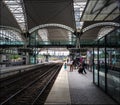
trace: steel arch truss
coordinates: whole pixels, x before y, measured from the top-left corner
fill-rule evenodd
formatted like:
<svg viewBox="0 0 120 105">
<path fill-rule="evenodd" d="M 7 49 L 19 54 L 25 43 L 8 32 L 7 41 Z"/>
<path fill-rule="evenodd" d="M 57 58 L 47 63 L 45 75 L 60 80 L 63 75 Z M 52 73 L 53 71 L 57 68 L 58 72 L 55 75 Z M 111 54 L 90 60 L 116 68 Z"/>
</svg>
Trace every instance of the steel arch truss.
<svg viewBox="0 0 120 105">
<path fill-rule="evenodd" d="M 31 33 L 39 29 L 49 27 L 57 27 L 65 29 L 69 31 L 74 32 L 74 31 L 71 27 L 61 24 L 52 23 L 50 24 L 45 24 L 37 26 L 29 30 L 29 33 Z"/>
<path fill-rule="evenodd" d="M 82 31 L 85 32 L 94 28 L 101 26 L 107 26 L 120 27 L 120 24 L 119 23 L 111 22 L 99 22 L 101 23 L 96 23 L 88 26 L 83 29 Z"/>
</svg>

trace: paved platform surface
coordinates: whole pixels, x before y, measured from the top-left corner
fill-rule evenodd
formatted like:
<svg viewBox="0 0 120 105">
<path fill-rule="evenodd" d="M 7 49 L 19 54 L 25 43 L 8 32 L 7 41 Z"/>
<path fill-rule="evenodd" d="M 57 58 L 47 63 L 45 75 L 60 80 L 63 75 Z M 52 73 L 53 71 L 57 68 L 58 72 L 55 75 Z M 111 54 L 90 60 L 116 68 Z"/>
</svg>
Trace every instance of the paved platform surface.
<svg viewBox="0 0 120 105">
<path fill-rule="evenodd" d="M 72 72 L 68 72 L 69 84 L 70 91 L 71 103 L 74 104 L 108 104 L 108 105 L 112 104 L 113 105 L 118 103 L 116 103 L 108 96 L 101 90 L 96 86 L 94 85 L 92 81 L 94 79 L 92 79 L 93 77 L 92 72 L 87 71 L 87 74 L 80 74 L 75 70 Z"/>
<path fill-rule="evenodd" d="M 45 103 L 45 105 L 66 105 L 71 104 L 70 93 L 69 88 L 68 77 L 68 73 L 65 69 L 64 71 L 64 67 L 62 67 L 62 68 L 58 75 L 57 79 L 56 79 L 54 84 L 49 94 Z"/>
<path fill-rule="evenodd" d="M 30 70 L 36 67 L 37 66 L 41 65 L 42 64 L 48 64 L 46 63 L 42 63 L 40 64 L 25 65 L 21 65 L 17 66 L 7 67 L 1 70 L 0 71 L 0 79 L 2 78 L 6 78 L 5 77 L 19 73 Z"/>
<path fill-rule="evenodd" d="M 82 104 L 87 105 L 85 104 L 97 105 L 95 104 L 104 105 L 117 105 L 117 103 L 115 102 L 101 90 L 93 84 L 92 79 L 92 72 L 87 71 L 87 74 L 79 74 L 76 69 L 72 72 L 69 71 L 70 68 L 68 66 L 65 70 L 63 66 L 52 88 L 49 94 L 45 103 L 45 105 L 72 105 L 76 104 L 78 105 Z"/>
</svg>

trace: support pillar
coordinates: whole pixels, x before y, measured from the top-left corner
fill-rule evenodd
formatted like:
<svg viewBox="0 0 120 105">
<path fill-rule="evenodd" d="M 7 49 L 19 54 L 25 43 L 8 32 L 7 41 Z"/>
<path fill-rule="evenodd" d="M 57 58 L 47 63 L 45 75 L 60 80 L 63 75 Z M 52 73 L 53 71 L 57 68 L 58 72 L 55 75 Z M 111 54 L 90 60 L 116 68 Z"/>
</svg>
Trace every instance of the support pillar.
<svg viewBox="0 0 120 105">
<path fill-rule="evenodd" d="M 105 35 L 105 42 L 104 40 L 105 45 L 104 43 L 105 47 L 105 91 L 107 94 L 107 74 L 108 70 L 107 65 L 107 53 L 106 46 L 107 42 L 106 44 L 107 40 Z"/>
<path fill-rule="evenodd" d="M 76 44 L 76 48 L 80 49 L 80 34 L 78 32 L 77 34 L 76 37 L 77 35 Z"/>
<path fill-rule="evenodd" d="M 95 73 L 94 72 L 95 72 L 94 68 L 95 70 L 95 65 L 94 61 L 95 63 L 94 58 L 95 60 L 94 48 L 93 49 L 93 65 L 92 63 L 93 66 L 93 83 L 95 83 L 95 77 L 94 79 L 95 75 L 94 77 Z"/>
<path fill-rule="evenodd" d="M 97 64 L 98 76 L 98 87 L 99 85 L 99 73 L 100 66 L 99 62 L 100 64 L 99 59 L 99 41 L 98 39 L 97 46 Z"/>
<path fill-rule="evenodd" d="M 45 56 L 45 61 L 48 62 L 49 62 L 49 56 L 48 49 L 45 50 L 47 50 L 47 54 Z"/>
<path fill-rule="evenodd" d="M 45 61 L 48 62 L 49 62 L 49 58 L 47 54 L 45 57 Z"/>
</svg>

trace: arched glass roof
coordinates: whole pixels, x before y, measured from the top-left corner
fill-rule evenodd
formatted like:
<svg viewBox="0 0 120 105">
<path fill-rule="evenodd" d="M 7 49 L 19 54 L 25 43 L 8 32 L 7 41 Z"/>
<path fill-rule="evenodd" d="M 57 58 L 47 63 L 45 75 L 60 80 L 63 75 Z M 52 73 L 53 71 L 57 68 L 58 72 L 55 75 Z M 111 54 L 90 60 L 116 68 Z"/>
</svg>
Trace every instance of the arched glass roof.
<svg viewBox="0 0 120 105">
<path fill-rule="evenodd" d="M 71 27 L 61 24 L 53 23 L 49 23 L 51 24 L 43 24 L 35 27 L 29 30 L 30 33 L 34 32 L 36 30 L 48 27 L 58 27 L 68 30 L 72 32 L 74 32 L 74 31 Z"/>
<path fill-rule="evenodd" d="M 3 0 L 3 1 L 7 6 L 15 18 L 19 25 L 22 31 L 25 32 L 26 31 L 27 21 L 26 23 L 25 12 L 23 2 L 23 0 Z"/>
<path fill-rule="evenodd" d="M 48 37 L 48 33 L 47 29 L 40 29 L 39 31 L 38 29 L 38 34 L 42 40 L 43 41 L 48 41 L 49 40 Z"/>
<path fill-rule="evenodd" d="M 7 28 L 3 30 L 1 27 L 0 31 L 0 37 L 5 39 L 8 40 L 22 40 L 20 33 L 21 32 L 24 33 L 29 32 L 31 36 L 34 35 L 38 37 L 33 37 L 41 41 L 50 41 L 54 40 L 59 42 L 60 40 L 65 41 L 69 41 L 69 42 L 76 38 L 73 34 L 74 31 L 78 30 L 82 30 L 83 32 L 82 36 L 81 38 L 85 40 L 89 39 L 94 39 L 94 41 L 97 37 L 99 38 L 103 36 L 112 30 L 112 28 L 105 27 L 108 26 L 119 27 L 120 25 L 119 21 L 118 19 L 120 15 L 120 11 L 119 6 L 117 0 L 67 0 L 1 0 L 4 5 L 0 7 L 1 11 L 3 9 L 3 10 L 7 9 L 8 13 L 3 11 L 1 16 L 3 20 L 0 24 L 0 26 L 8 26 L 21 29 L 17 34 L 17 31 L 14 32 L 14 30 Z M 17 26 L 15 25 L 11 25 L 11 24 L 16 22 Z M 97 28 L 94 30 L 90 30 L 94 28 Z M 11 16 L 13 18 L 7 18 Z M 27 38 L 26 36 L 26 41 L 28 41 Z M 7 19 L 3 17 L 5 17 L 6 15 Z M 14 22 L 12 21 L 10 20 L 14 20 Z M 75 28 L 75 24 L 76 22 L 76 26 Z M 10 13 L 11 15 L 7 14 Z M 5 16 L 2 15 L 4 14 Z M 91 22 L 90 24 L 88 23 Z"/>
<path fill-rule="evenodd" d="M 100 26 L 110 26 L 119 27 L 120 25 L 119 23 L 113 22 L 99 22 L 101 23 L 96 23 L 88 26 L 83 29 L 83 33 L 84 32 L 93 28 Z"/>
<path fill-rule="evenodd" d="M 23 40 L 20 33 L 13 31 L 15 30 L 5 29 L 0 29 L 0 40 L 13 41 L 23 41 Z"/>
<path fill-rule="evenodd" d="M 24 5 L 24 1 L 23 3 L 24 0 L 3 0 L 5 4 L 6 4 L 8 8 L 11 12 L 15 18 L 21 28 L 21 29 L 24 33 L 27 29 L 27 22 L 26 13 Z M 73 0 L 74 12 L 75 19 L 76 25 L 76 29 L 81 29 L 83 24 L 83 22 L 80 22 L 80 20 L 84 10 L 87 3 L 87 0 Z"/>
</svg>

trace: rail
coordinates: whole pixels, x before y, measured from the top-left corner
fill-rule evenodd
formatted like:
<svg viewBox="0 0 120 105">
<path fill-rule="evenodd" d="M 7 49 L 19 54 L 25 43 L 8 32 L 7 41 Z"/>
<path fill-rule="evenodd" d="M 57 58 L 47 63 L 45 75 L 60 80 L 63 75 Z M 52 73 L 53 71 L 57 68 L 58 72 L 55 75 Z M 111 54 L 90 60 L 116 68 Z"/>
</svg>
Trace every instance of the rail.
<svg viewBox="0 0 120 105">
<path fill-rule="evenodd" d="M 34 100 L 31 105 L 36 105 L 36 103 L 39 98 L 46 89 L 47 87 L 55 76 L 59 71 L 61 67 L 59 67 L 49 80 L 46 84 L 38 95 Z"/>
<path fill-rule="evenodd" d="M 16 96 L 23 92 L 28 88 L 29 88 L 38 81 L 42 78 L 47 74 L 50 74 L 48 73 L 52 71 L 50 70 L 52 70 L 56 67 L 54 66 L 55 67 L 51 68 L 45 72 L 45 73 L 41 75 L 37 78 L 25 86 L 24 87 L 13 94 L 1 103 L 0 105 L 3 105 L 7 103 L 11 100 Z M 52 77 L 53 77 L 53 76 L 52 75 Z M 44 86 L 44 88 L 45 88 L 45 87 Z"/>
</svg>

